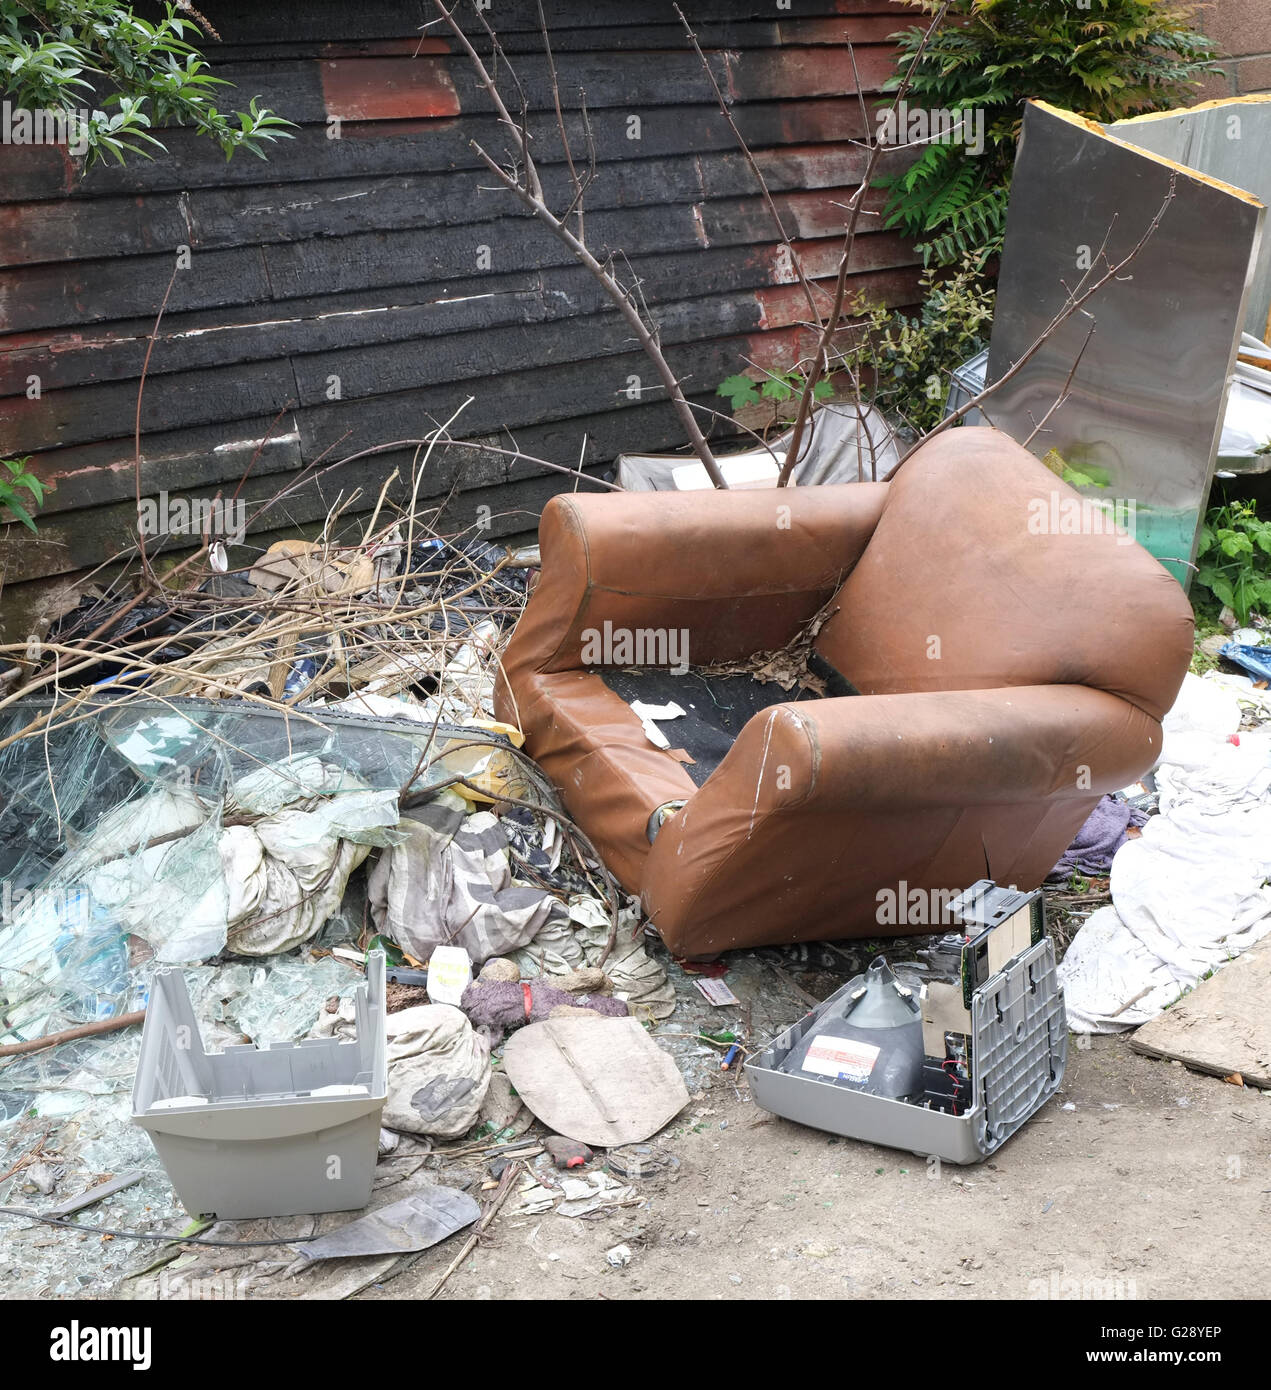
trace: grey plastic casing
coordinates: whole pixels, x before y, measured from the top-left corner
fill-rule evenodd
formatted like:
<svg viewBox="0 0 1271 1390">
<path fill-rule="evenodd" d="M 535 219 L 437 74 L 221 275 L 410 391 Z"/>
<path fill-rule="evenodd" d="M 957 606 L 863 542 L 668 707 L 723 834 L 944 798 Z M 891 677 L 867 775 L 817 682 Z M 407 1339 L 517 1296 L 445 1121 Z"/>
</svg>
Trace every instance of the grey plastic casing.
<svg viewBox="0 0 1271 1390">
<path fill-rule="evenodd" d="M 812 1031 L 852 985 L 845 985 L 744 1064 L 753 1098 L 764 1110 L 821 1130 L 962 1165 L 979 1162 L 999 1148 L 1051 1097 L 1061 1084 L 1067 1060 L 1067 1025 L 1053 944 L 1047 937 L 1018 955 L 972 995 L 972 1064 L 973 1104 L 962 1116 L 906 1102 L 837 1087 L 831 1079 L 788 1075 L 776 1070 L 794 1046 Z"/>
<path fill-rule="evenodd" d="M 147 1131 L 182 1204 L 191 1215 L 214 1214 L 227 1220 L 361 1209 L 369 1202 L 387 1086 L 384 952 L 368 953 L 365 979 L 355 992 L 356 1039 L 320 1038 L 291 1043 L 231 1046 L 220 1052 L 206 1052 L 181 971 L 157 970 L 152 985 L 133 1092 L 132 1120 Z M 328 1085 L 361 1089 L 351 1094 L 313 1094 Z M 162 1104 L 190 1096 L 189 1104 Z"/>
</svg>

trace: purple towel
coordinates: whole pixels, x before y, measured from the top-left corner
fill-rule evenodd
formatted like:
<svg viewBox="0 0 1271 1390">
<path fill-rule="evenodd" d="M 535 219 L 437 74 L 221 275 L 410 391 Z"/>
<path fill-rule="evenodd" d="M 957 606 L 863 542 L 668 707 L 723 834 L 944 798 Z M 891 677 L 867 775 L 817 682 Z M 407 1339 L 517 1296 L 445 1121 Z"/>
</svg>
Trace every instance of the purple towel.
<svg viewBox="0 0 1271 1390">
<path fill-rule="evenodd" d="M 464 990 L 460 1004 L 473 1026 L 487 1033 L 490 1038 L 501 1040 L 504 1030 L 512 1030 L 528 1022 L 537 1022 L 549 1017 L 553 1008 L 562 1005 L 585 1008 L 603 1016 L 626 1016 L 630 1011 L 624 1001 L 598 994 L 573 994 L 557 989 L 541 978 L 530 982 L 475 981 Z"/>
<path fill-rule="evenodd" d="M 1068 881 L 1074 871 L 1087 875 L 1101 875 L 1109 872 L 1114 854 L 1128 839 L 1127 828 L 1141 826 L 1148 819 L 1145 813 L 1106 794 L 1098 803 L 1069 846 L 1047 877 L 1047 883 Z"/>
</svg>

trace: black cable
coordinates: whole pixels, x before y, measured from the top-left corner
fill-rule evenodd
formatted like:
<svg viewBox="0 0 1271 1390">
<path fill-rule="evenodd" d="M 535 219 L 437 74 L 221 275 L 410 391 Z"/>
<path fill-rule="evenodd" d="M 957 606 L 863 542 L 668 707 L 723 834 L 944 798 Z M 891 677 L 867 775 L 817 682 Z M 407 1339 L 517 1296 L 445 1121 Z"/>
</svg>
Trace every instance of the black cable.
<svg viewBox="0 0 1271 1390">
<path fill-rule="evenodd" d="M 281 1246 L 304 1243 L 315 1237 L 305 1236 L 272 1240 L 222 1240 L 193 1236 L 168 1235 L 128 1230 L 120 1230 L 77 1223 L 18 1208 L 0 1207 L 0 1215 L 15 1216 L 56 1227 L 86 1232 L 93 1234 L 166 1243 L 191 1243 L 200 1245 L 220 1247 L 258 1247 Z"/>
</svg>

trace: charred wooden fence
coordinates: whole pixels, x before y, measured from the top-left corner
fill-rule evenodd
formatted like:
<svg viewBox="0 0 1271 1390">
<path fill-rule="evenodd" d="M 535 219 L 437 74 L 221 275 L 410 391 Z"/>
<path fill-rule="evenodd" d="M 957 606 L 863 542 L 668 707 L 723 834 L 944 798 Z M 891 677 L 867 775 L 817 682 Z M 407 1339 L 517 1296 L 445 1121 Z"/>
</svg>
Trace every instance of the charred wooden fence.
<svg viewBox="0 0 1271 1390">
<path fill-rule="evenodd" d="M 260 530 L 310 526 L 355 488 L 366 511 L 393 467 L 410 465 L 412 448 L 327 468 L 357 450 L 420 437 L 470 397 L 454 435 L 515 445 L 529 454 L 599 470 L 621 450 L 677 447 L 684 441 L 651 369 L 592 278 L 481 169 L 469 140 L 503 150 L 490 105 L 461 53 L 425 23 L 436 13 L 426 0 L 300 0 L 292 6 L 210 0 L 200 6 L 222 38 L 205 46 L 218 74 L 237 85 L 226 105 L 256 96 L 300 127 L 263 161 L 241 152 L 230 162 L 185 130 L 166 133 L 169 155 L 83 171 L 64 147 L 0 145 L 0 457 L 33 456 L 32 470 L 55 487 L 41 513 L 38 539 L 12 525 L 0 543 L 7 611 L 21 611 L 47 582 L 107 562 L 127 550 L 137 529 L 136 494 L 211 497 L 236 490 L 251 510 L 319 459 L 323 468 L 268 511 Z M 659 323 L 669 359 L 694 399 L 718 408 L 715 386 L 749 360 L 775 368 L 792 362 L 807 310 L 790 263 L 669 0 L 545 3 L 568 127 L 581 147 L 583 90 L 598 167 L 586 201 L 586 237 L 594 250 L 621 253 Z M 860 180 L 862 116 L 846 40 L 850 35 L 868 107 L 893 69 L 891 34 L 916 12 L 887 0 L 685 0 L 685 8 L 811 275 L 832 275 L 846 198 Z M 488 515 L 496 535 L 532 528 L 544 500 L 571 480 L 497 455 L 456 451 L 433 459 L 422 486 L 456 528 Z M 531 102 L 530 129 L 558 195 L 569 186 L 559 147 L 535 0 L 493 0 L 488 11 Z M 916 301 L 915 256 L 898 235 L 875 229 L 859 238 L 852 292 L 891 305 Z"/>
</svg>

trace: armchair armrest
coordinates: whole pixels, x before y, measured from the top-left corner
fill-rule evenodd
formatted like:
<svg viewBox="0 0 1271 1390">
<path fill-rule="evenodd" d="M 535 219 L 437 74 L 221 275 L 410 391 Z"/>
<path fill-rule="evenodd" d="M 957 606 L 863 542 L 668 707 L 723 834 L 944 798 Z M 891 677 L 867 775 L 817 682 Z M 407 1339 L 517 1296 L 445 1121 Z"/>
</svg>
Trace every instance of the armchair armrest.
<svg viewBox="0 0 1271 1390">
<path fill-rule="evenodd" d="M 1121 697 L 1080 685 L 1048 685 L 855 697 L 813 701 L 790 707 L 799 719 L 806 745 L 804 810 L 828 805 L 927 806 L 1100 796 L 1127 785 L 1155 762 L 1161 748 L 1161 725 Z M 742 754 L 739 740 L 715 774 L 724 775 L 729 760 Z"/>
<path fill-rule="evenodd" d="M 612 628 L 688 630 L 692 664 L 737 659 L 784 644 L 835 590 L 860 557 L 881 514 L 888 484 L 861 483 L 849 485 L 679 493 L 570 494 L 554 497 L 544 511 L 540 528 L 543 572 L 507 651 L 504 667 L 513 682 L 519 672 L 557 672 L 582 667 L 584 633 Z"/>
<path fill-rule="evenodd" d="M 1048 873 L 1101 795 L 1126 785 L 1154 763 L 1162 743 L 1159 723 L 1119 696 L 1081 686 L 1057 685 L 839 698 L 775 706 L 751 719 L 721 764 L 683 809 L 662 828 L 645 862 L 642 886 L 644 906 L 674 952 L 702 954 L 773 938 L 774 924 L 786 924 L 790 940 L 879 933 L 873 909 L 877 891 L 904 883 L 925 889 L 960 888 L 985 875 L 985 856 L 996 879 L 1031 889 Z"/>
</svg>

